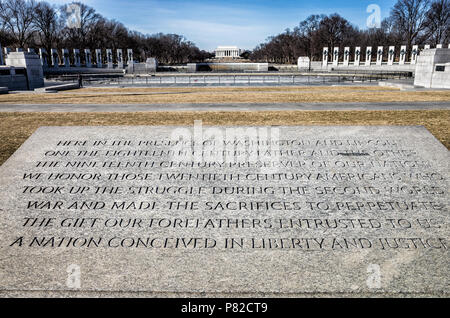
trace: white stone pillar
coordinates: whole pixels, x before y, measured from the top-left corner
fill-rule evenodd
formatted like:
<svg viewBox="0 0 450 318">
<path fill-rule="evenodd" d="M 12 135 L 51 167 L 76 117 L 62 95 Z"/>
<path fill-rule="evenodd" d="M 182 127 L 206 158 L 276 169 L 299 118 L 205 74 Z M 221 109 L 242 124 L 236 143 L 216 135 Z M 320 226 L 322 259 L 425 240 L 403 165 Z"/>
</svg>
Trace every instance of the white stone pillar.
<svg viewBox="0 0 450 318">
<path fill-rule="evenodd" d="M 92 55 L 90 49 L 86 49 L 84 50 L 85 54 L 85 65 L 87 68 L 91 68 L 92 66 Z"/>
<path fill-rule="evenodd" d="M 39 50 L 40 60 L 41 58 L 41 63 L 43 67 L 48 67 L 48 55 L 45 49 L 44 48 L 40 48 Z"/>
<path fill-rule="evenodd" d="M 51 59 L 52 65 L 54 68 L 58 68 L 59 66 L 59 57 L 57 49 L 51 49 Z"/>
<path fill-rule="evenodd" d="M 2 47 L 0 43 L 0 65 L 4 65 L 4 60 L 3 56 Z"/>
<path fill-rule="evenodd" d="M 347 66 L 349 65 L 350 55 L 350 47 L 345 47 L 344 50 L 344 65 Z"/>
<path fill-rule="evenodd" d="M 65 63 L 63 63 L 65 67 L 70 67 L 70 66 L 69 50 L 68 49 L 64 49 L 62 50 L 63 62 Z"/>
<path fill-rule="evenodd" d="M 428 44 L 424 46 L 424 49 L 430 49 L 431 47 L 432 46 Z"/>
<path fill-rule="evenodd" d="M 372 53 L 372 47 L 370 46 L 366 48 L 366 55 L 365 64 L 366 66 L 370 66 L 371 65 L 372 55 L 373 51 Z"/>
<path fill-rule="evenodd" d="M 404 65 L 406 61 L 406 58 L 407 48 L 404 44 L 403 46 L 401 46 L 400 50 L 399 65 Z"/>
<path fill-rule="evenodd" d="M 129 65 L 134 63 L 133 54 L 133 50 L 131 49 L 127 49 L 127 64 Z"/>
<path fill-rule="evenodd" d="M 354 60 L 354 64 L 355 66 L 359 66 L 360 64 L 361 51 L 361 47 L 356 47 L 355 50 Z"/>
<path fill-rule="evenodd" d="M 333 52 L 333 64 L 334 66 L 338 66 L 339 60 L 339 47 L 334 47 Z"/>
<path fill-rule="evenodd" d="M 102 54 L 101 49 L 97 49 L 95 50 L 96 60 L 96 64 L 97 68 L 101 68 L 103 67 L 102 62 Z"/>
<path fill-rule="evenodd" d="M 122 49 L 117 49 L 116 53 L 117 55 L 118 67 L 119 69 L 123 69 L 123 64 L 124 66 L 123 59 L 123 54 Z"/>
<path fill-rule="evenodd" d="M 113 67 L 113 56 L 112 49 L 108 49 L 106 50 L 107 58 L 107 68 L 112 69 Z"/>
<path fill-rule="evenodd" d="M 450 44 L 448 44 L 448 48 L 450 49 Z"/>
<path fill-rule="evenodd" d="M 383 46 L 378 46 L 377 51 L 377 60 L 376 65 L 382 65 L 383 57 Z"/>
<path fill-rule="evenodd" d="M 443 44 L 437 44 L 436 48 L 443 48 Z"/>
<path fill-rule="evenodd" d="M 35 50 L 32 48 L 28 48 L 27 51 L 28 53 L 32 53 L 36 54 Z"/>
<path fill-rule="evenodd" d="M 81 58 L 79 49 L 73 49 L 74 59 L 74 63 L 76 67 L 81 67 Z"/>
<path fill-rule="evenodd" d="M 6 46 L 3 50 L 4 52 L 4 57 L 6 61 L 7 56 L 11 51 L 11 49 L 7 47 Z"/>
<path fill-rule="evenodd" d="M 325 68 L 328 64 L 328 56 L 329 52 L 328 51 L 328 47 L 324 47 L 323 50 L 323 59 L 322 66 L 325 66 Z"/>
<path fill-rule="evenodd" d="M 395 46 L 391 46 L 389 47 L 388 56 L 388 65 L 392 65 L 394 64 L 395 54 Z"/>
<path fill-rule="evenodd" d="M 411 55 L 411 62 L 409 63 L 414 64 L 416 64 L 417 60 L 418 52 L 419 54 L 419 49 L 418 45 L 413 45 Z"/>
</svg>

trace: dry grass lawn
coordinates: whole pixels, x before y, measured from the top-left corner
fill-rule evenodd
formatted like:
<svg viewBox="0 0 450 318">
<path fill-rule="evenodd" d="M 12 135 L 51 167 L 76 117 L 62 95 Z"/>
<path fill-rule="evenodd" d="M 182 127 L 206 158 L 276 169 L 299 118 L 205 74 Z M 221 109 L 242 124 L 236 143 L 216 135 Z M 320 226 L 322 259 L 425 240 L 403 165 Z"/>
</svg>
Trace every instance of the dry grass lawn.
<svg viewBox="0 0 450 318">
<path fill-rule="evenodd" d="M 0 95 L 0 103 L 21 104 L 133 104 L 202 103 L 298 103 L 305 102 L 312 103 L 321 102 L 325 103 L 332 102 L 428 102 L 450 101 L 450 90 L 442 91 L 402 91 L 390 88 L 374 86 L 341 86 L 337 87 L 331 86 L 324 87 L 312 86 L 303 86 L 301 87 L 193 87 L 181 88 L 90 88 L 53 94 L 14 94 Z"/>
<path fill-rule="evenodd" d="M 116 125 L 192 125 L 194 120 L 202 120 L 204 125 L 401 125 L 423 125 L 449 149 L 450 145 L 450 110 L 428 110 L 426 111 L 288 111 L 240 112 L 163 112 L 113 113 L 0 113 L 0 164 L 6 161 L 21 144 L 40 126 L 93 126 Z"/>
</svg>

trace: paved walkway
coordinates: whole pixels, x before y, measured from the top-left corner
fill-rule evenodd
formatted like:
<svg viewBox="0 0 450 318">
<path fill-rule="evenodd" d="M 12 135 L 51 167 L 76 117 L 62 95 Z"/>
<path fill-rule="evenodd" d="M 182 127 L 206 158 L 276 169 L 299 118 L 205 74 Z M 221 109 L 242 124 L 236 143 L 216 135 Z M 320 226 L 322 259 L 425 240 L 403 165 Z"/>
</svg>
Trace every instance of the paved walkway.
<svg viewBox="0 0 450 318">
<path fill-rule="evenodd" d="M 450 101 L 448 102 L 410 102 L 406 103 L 402 102 L 364 103 L 302 103 L 252 104 L 239 103 L 221 104 L 101 104 L 4 104 L 0 104 L 0 112 L 140 112 L 163 111 L 271 111 L 294 110 L 399 110 L 421 110 L 450 109 Z"/>
</svg>

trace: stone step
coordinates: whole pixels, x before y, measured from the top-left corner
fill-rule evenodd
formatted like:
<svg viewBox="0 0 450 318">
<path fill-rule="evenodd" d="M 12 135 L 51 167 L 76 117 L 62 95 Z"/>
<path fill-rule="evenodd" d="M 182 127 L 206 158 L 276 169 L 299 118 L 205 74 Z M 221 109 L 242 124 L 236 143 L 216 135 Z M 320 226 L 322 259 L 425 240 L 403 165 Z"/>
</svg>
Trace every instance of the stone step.
<svg viewBox="0 0 450 318">
<path fill-rule="evenodd" d="M 65 84 L 50 86 L 39 88 L 35 89 L 35 92 L 42 93 L 49 93 L 67 90 L 78 89 L 80 88 L 78 83 L 68 83 L 70 84 Z"/>
</svg>

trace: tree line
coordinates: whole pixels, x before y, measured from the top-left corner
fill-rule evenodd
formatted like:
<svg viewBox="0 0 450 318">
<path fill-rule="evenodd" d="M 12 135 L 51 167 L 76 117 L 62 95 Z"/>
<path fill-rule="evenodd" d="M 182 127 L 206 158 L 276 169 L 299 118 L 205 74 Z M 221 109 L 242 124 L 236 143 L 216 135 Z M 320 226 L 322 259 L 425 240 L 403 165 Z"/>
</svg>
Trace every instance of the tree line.
<svg viewBox="0 0 450 318">
<path fill-rule="evenodd" d="M 413 44 L 421 45 L 426 44 L 434 45 L 450 43 L 450 0 L 398 0 L 392 9 L 389 16 L 382 21 L 379 28 L 359 29 L 350 22 L 338 14 L 327 15 L 311 15 L 292 30 L 287 29 L 282 33 L 268 38 L 265 43 L 259 45 L 249 54 L 250 60 L 275 63 L 296 63 L 298 56 L 307 56 L 314 60 L 322 60 L 323 47 L 333 48 L 338 47 L 370 46 L 374 47 L 390 45 L 406 45 L 409 52 Z"/>
<path fill-rule="evenodd" d="M 56 47 L 60 53 L 63 48 L 79 48 L 83 57 L 83 49 L 111 48 L 115 54 L 116 49 L 133 49 L 135 59 L 145 61 L 146 57 L 156 57 L 161 64 L 178 64 L 203 61 L 214 56 L 212 53 L 201 50 L 194 44 L 181 35 L 160 33 L 151 35 L 146 35 L 129 29 L 121 23 L 115 20 L 106 19 L 93 8 L 79 2 L 58 6 L 32 0 L 0 0 L 0 45 L 27 48 L 45 48 L 47 52 Z M 380 27 L 361 30 L 338 14 L 327 15 L 311 15 L 292 30 L 288 29 L 282 33 L 271 37 L 251 51 L 244 52 L 243 57 L 256 61 L 294 64 L 299 56 L 308 56 L 313 60 L 321 60 L 323 47 L 342 47 L 390 45 L 407 45 L 409 51 L 413 44 L 442 44 L 450 42 L 450 0 L 398 0 L 391 10 L 390 15 L 382 21 Z M 79 19 L 72 22 L 74 5 L 79 9 Z"/>
<path fill-rule="evenodd" d="M 160 33 L 151 35 L 146 35 L 129 29 L 118 21 L 106 19 L 93 8 L 79 2 L 75 2 L 61 6 L 52 5 L 46 2 L 37 2 L 33 0 L 0 0 L 0 42 L 4 47 L 9 46 L 24 48 L 44 48 L 49 53 L 52 48 L 57 48 L 59 53 L 64 48 L 79 48 L 82 55 L 85 48 L 93 50 L 100 48 L 104 49 L 111 48 L 115 55 L 116 49 L 133 49 L 135 60 L 144 61 L 148 57 L 156 57 L 160 63 L 174 64 L 198 61 L 203 61 L 207 58 L 211 57 L 211 53 L 201 50 L 194 44 L 181 35 Z"/>
</svg>

